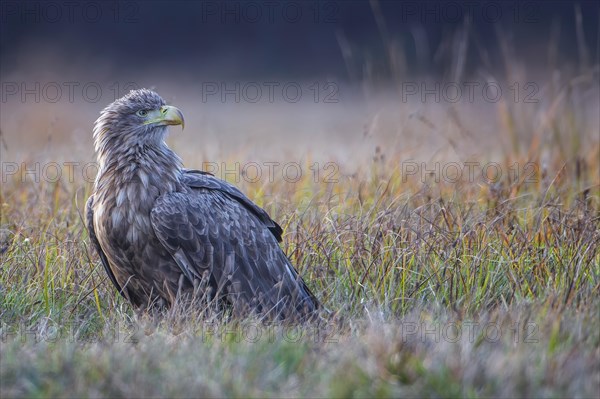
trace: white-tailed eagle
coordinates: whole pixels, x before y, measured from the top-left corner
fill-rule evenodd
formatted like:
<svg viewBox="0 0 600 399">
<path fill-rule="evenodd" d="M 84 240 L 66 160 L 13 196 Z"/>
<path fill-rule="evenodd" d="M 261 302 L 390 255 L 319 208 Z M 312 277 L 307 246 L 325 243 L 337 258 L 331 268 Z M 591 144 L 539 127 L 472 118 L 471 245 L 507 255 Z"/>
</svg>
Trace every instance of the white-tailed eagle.
<svg viewBox="0 0 600 399">
<path fill-rule="evenodd" d="M 166 105 L 164 100 L 153 91 L 143 89 L 133 91 L 109 105 L 102 111 L 94 126 L 94 139 L 99 167 L 93 193 L 86 204 L 87 224 L 91 240 L 111 281 L 120 293 L 136 307 L 171 306 L 179 294 L 193 292 L 194 287 L 203 287 L 210 297 L 233 308 L 235 314 L 254 314 L 282 319 L 308 319 L 320 305 L 279 246 L 282 230 L 265 211 L 256 205 L 234 186 L 207 173 L 183 168 L 181 160 L 164 142 L 168 126 L 185 124 L 180 109 Z"/>
</svg>

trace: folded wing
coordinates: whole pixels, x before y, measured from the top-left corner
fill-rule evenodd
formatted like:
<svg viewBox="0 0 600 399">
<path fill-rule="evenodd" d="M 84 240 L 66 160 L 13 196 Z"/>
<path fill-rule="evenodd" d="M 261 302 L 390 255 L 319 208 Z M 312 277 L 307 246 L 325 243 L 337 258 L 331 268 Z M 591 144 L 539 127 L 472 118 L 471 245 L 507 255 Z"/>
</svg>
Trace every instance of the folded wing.
<svg viewBox="0 0 600 399">
<path fill-rule="evenodd" d="M 233 305 L 235 311 L 246 313 L 250 311 L 285 318 L 305 318 L 316 310 L 318 303 L 279 246 L 282 230 L 264 211 L 253 203 L 233 186 L 210 175 L 199 171 L 185 171 L 183 180 L 190 189 L 186 192 L 167 193 L 157 199 L 151 213 L 152 226 L 159 240 L 167 249 L 186 277 L 192 282 L 196 279 L 210 282 L 214 294 L 225 299 Z"/>
</svg>

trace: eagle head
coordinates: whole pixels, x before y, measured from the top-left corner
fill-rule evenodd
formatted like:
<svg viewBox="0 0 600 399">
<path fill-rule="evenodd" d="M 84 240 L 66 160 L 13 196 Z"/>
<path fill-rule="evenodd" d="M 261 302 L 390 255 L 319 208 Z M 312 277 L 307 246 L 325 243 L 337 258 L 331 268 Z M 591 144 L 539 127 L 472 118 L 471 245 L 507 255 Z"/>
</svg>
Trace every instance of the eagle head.
<svg viewBox="0 0 600 399">
<path fill-rule="evenodd" d="M 101 115 L 96 121 L 94 127 L 94 139 L 96 151 L 100 154 L 108 152 L 114 148 L 130 148 L 135 146 L 160 145 L 164 142 L 167 125 L 180 125 L 184 128 L 184 118 L 182 113 L 178 108 L 167 105 L 163 99 L 155 92 L 147 89 L 132 90 L 123 97 L 116 100 L 101 111 Z"/>
</svg>

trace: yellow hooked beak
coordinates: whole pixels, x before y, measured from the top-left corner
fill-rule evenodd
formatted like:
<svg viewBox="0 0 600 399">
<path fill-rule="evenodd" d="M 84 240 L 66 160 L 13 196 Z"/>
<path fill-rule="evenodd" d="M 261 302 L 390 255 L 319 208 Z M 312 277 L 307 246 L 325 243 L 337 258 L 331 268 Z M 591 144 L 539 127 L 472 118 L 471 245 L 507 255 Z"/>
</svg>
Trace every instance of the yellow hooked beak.
<svg viewBox="0 0 600 399">
<path fill-rule="evenodd" d="M 173 106 L 169 106 L 165 105 L 158 110 L 154 110 L 148 114 L 148 120 L 143 124 L 155 124 L 160 126 L 169 125 L 181 125 L 184 129 L 184 117 L 182 112 L 177 108 Z"/>
</svg>

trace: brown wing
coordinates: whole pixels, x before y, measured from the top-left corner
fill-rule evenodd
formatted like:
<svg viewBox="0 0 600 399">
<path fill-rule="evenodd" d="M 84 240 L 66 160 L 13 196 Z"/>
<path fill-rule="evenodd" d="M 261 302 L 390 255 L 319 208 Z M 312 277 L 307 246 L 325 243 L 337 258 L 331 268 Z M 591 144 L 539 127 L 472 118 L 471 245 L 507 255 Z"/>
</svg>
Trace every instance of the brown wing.
<svg viewBox="0 0 600 399">
<path fill-rule="evenodd" d="M 245 313 L 252 311 L 282 318 L 305 318 L 317 309 L 318 303 L 279 246 L 277 239 L 271 230 L 273 226 L 264 222 L 242 203 L 219 189 L 197 187 L 185 193 L 169 193 L 158 198 L 151 213 L 151 220 L 155 233 L 188 279 L 202 278 L 207 271 L 216 286 L 212 288 L 233 305 L 235 310 Z"/>
</svg>

